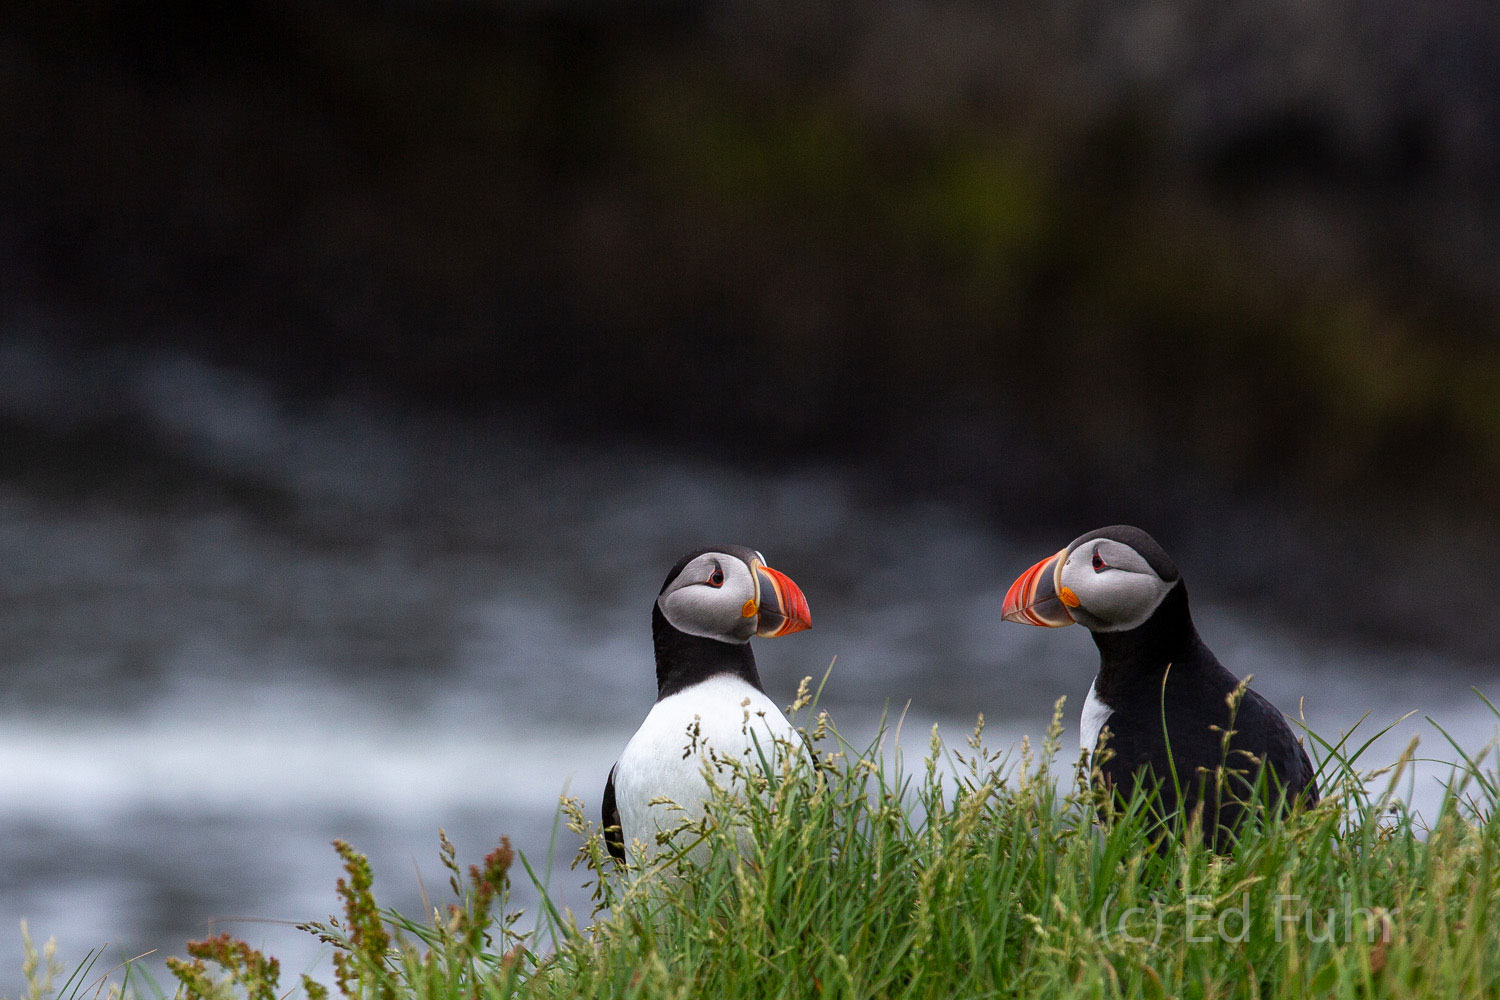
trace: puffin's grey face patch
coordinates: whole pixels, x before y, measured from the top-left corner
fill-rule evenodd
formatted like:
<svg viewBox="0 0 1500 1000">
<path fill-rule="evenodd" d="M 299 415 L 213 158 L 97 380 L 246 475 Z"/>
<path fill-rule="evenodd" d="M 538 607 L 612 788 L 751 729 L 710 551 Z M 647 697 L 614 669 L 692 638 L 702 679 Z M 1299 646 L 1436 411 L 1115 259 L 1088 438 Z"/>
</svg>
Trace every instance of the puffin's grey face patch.
<svg viewBox="0 0 1500 1000">
<path fill-rule="evenodd" d="M 758 618 L 754 613 L 747 618 L 743 613 L 748 602 L 755 602 L 756 584 L 750 567 L 740 557 L 720 552 L 707 552 L 688 562 L 659 596 L 657 603 L 664 616 L 673 627 L 688 634 L 733 643 L 746 642 L 754 634 Z"/>
<path fill-rule="evenodd" d="M 1069 611 L 1079 623 L 1096 632 L 1126 631 L 1145 623 L 1173 585 L 1159 576 L 1144 557 L 1129 545 L 1109 538 L 1094 538 L 1077 545 L 1067 556 L 1060 573 L 1060 584 L 1071 590 L 1079 603 Z"/>
</svg>

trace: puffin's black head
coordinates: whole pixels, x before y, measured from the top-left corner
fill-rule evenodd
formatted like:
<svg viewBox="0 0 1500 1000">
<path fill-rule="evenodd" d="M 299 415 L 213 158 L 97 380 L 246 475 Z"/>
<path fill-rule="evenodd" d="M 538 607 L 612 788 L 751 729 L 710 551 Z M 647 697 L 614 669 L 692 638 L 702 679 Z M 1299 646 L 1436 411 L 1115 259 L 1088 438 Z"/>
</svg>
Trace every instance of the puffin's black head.
<svg viewBox="0 0 1500 1000">
<path fill-rule="evenodd" d="M 1077 538 L 1063 550 L 1036 563 L 1011 585 L 1004 600 L 1003 617 L 1013 622 L 1058 628 L 1077 622 L 1094 632 L 1122 632 L 1138 627 L 1147 621 L 1182 578 L 1175 564 L 1155 540 L 1142 530 L 1125 524 L 1093 530 Z"/>
<path fill-rule="evenodd" d="M 801 590 L 789 577 L 769 567 L 759 552 L 740 546 L 729 545 L 695 551 L 681 558 L 668 574 L 655 604 L 668 624 L 682 633 L 730 643 L 746 643 L 752 636 L 779 637 L 811 627 L 809 606 Z"/>
</svg>

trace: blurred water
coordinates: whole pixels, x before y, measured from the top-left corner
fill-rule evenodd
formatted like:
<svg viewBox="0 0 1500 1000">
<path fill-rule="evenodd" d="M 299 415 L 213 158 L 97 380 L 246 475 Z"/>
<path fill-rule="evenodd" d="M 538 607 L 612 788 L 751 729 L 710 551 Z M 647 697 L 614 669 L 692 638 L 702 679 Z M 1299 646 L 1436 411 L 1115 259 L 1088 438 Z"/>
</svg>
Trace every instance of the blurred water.
<svg viewBox="0 0 1500 1000">
<path fill-rule="evenodd" d="M 1093 670 L 1093 648 L 1083 630 L 1030 630 L 998 621 L 1000 598 L 1015 573 L 1068 539 L 1012 536 L 971 507 L 904 500 L 858 470 L 780 467 L 749 452 L 743 465 L 701 462 L 622 444 L 594 448 L 535 437 L 518 420 L 464 421 L 409 414 L 353 397 L 315 406 L 285 400 L 260 382 L 174 355 L 74 354 L 15 336 L 0 343 L 0 410 L 13 458 L 0 473 L 0 761 L 0 995 L 19 991 L 21 917 L 39 940 L 55 934 L 68 961 L 105 942 L 110 956 L 182 954 L 183 940 L 228 928 L 282 957 L 285 979 L 326 959 L 317 944 L 283 922 L 328 917 L 338 865 L 328 841 L 342 836 L 373 857 L 381 901 L 419 911 L 424 883 L 441 899 L 436 830 L 446 828 L 468 864 L 507 833 L 536 865 L 547 864 L 559 792 L 581 795 L 593 814 L 607 769 L 654 697 L 648 612 L 664 571 L 684 549 L 721 540 L 755 545 L 808 592 L 816 629 L 756 648 L 768 689 L 781 700 L 838 656 L 824 702 L 855 739 L 869 737 L 883 708 L 909 709 L 905 742 L 920 753 L 931 723 L 958 740 L 983 710 L 995 746 L 1042 733 L 1056 696 L 1068 694 L 1070 727 Z M 1367 637 L 1307 637 L 1218 601 L 1201 586 L 1194 593 L 1200 628 L 1223 660 L 1320 733 L 1339 733 L 1368 712 L 1381 725 L 1411 710 L 1434 717 L 1470 751 L 1496 736 L 1496 721 L 1468 686 L 1500 694 L 1475 665 L 1380 648 Z M 1418 714 L 1374 747 L 1371 764 L 1392 761 L 1414 734 L 1437 761 L 1456 756 Z M 577 843 L 560 833 L 553 887 L 563 903 L 586 915 L 589 900 L 566 865 Z M 1421 766 L 1406 792 L 1430 809 L 1445 767 Z"/>
</svg>

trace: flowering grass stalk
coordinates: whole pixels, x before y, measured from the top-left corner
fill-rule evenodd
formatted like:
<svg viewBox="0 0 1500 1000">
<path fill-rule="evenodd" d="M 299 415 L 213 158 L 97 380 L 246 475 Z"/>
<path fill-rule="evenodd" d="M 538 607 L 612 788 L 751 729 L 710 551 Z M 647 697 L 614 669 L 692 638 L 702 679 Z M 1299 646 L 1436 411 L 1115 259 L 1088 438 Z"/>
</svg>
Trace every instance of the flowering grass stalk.
<svg viewBox="0 0 1500 1000">
<path fill-rule="evenodd" d="M 704 814 L 662 839 L 650 864 L 627 872 L 613 863 L 583 801 L 565 797 L 561 816 L 581 844 L 574 864 L 587 871 L 596 909 L 586 915 L 560 911 L 544 894 L 537 930 L 522 934 L 509 901 L 511 870 L 518 861 L 535 882 L 537 873 L 506 843 L 465 874 L 445 837 L 440 847 L 454 901 L 415 918 L 378 906 L 367 860 L 343 844 L 342 919 L 306 926 L 335 950 L 335 989 L 348 1000 L 506 1000 L 510 998 L 904 998 L 937 997 L 1111 998 L 1359 998 L 1500 997 L 1500 778 L 1492 753 L 1461 757 L 1435 816 L 1416 817 L 1396 793 L 1415 748 L 1382 772 L 1361 772 L 1358 760 L 1378 734 L 1358 746 L 1313 738 L 1325 800 L 1288 816 L 1272 807 L 1254 812 L 1226 852 L 1206 848 L 1191 817 L 1164 826 L 1141 795 L 1122 803 L 1096 793 L 1083 762 L 1060 758 L 1061 702 L 1041 744 L 998 753 L 984 745 L 982 719 L 963 746 L 947 746 L 934 731 L 922 765 L 909 771 L 899 751 L 850 747 L 815 708 L 803 731 L 810 751 L 763 754 L 758 761 L 708 761 L 716 786 Z M 190 945 L 191 961 L 172 964 L 184 1000 L 283 997 L 273 961 L 226 937 Z M 327 989 L 304 979 L 308 1000 L 326 1000 Z"/>
</svg>

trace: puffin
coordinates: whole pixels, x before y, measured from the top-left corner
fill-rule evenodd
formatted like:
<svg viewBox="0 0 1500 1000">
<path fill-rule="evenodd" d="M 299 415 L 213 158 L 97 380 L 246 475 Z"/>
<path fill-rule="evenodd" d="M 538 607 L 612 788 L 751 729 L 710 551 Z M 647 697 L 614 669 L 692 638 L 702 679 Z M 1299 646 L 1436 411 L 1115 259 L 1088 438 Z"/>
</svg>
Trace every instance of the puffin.
<svg viewBox="0 0 1500 1000">
<path fill-rule="evenodd" d="M 777 741 L 798 746 L 798 734 L 763 688 L 750 643 L 752 637 L 776 638 L 812 627 L 806 596 L 790 577 L 770 567 L 760 552 L 735 544 L 688 552 L 670 570 L 652 608 L 652 625 L 657 681 L 657 701 L 612 768 L 603 792 L 602 823 L 608 852 L 621 864 L 646 860 L 660 830 L 671 830 L 687 818 L 700 814 L 710 789 L 702 771 L 708 753 L 756 761 L 755 754 L 772 754 Z"/>
<path fill-rule="evenodd" d="M 1125 801 L 1143 780 L 1158 794 L 1151 807 L 1159 821 L 1182 807 L 1184 817 L 1201 808 L 1204 840 L 1217 851 L 1227 850 L 1249 806 L 1255 777 L 1262 765 L 1270 771 L 1261 789 L 1285 809 L 1316 804 L 1319 795 L 1312 763 L 1282 714 L 1255 690 L 1245 689 L 1236 709 L 1229 702 L 1242 683 L 1202 641 L 1192 619 L 1185 581 L 1172 559 L 1150 535 L 1135 526 L 1117 525 L 1086 532 L 1060 551 L 1037 562 L 1017 578 L 1005 594 L 1002 616 L 1012 622 L 1052 628 L 1079 623 L 1089 630 L 1100 655 L 1099 668 L 1085 700 L 1080 722 L 1080 745 L 1092 761 L 1095 775 Z M 1222 784 L 1213 777 L 1221 766 L 1225 770 Z M 1096 753 L 1106 729 L 1105 752 Z"/>
</svg>

